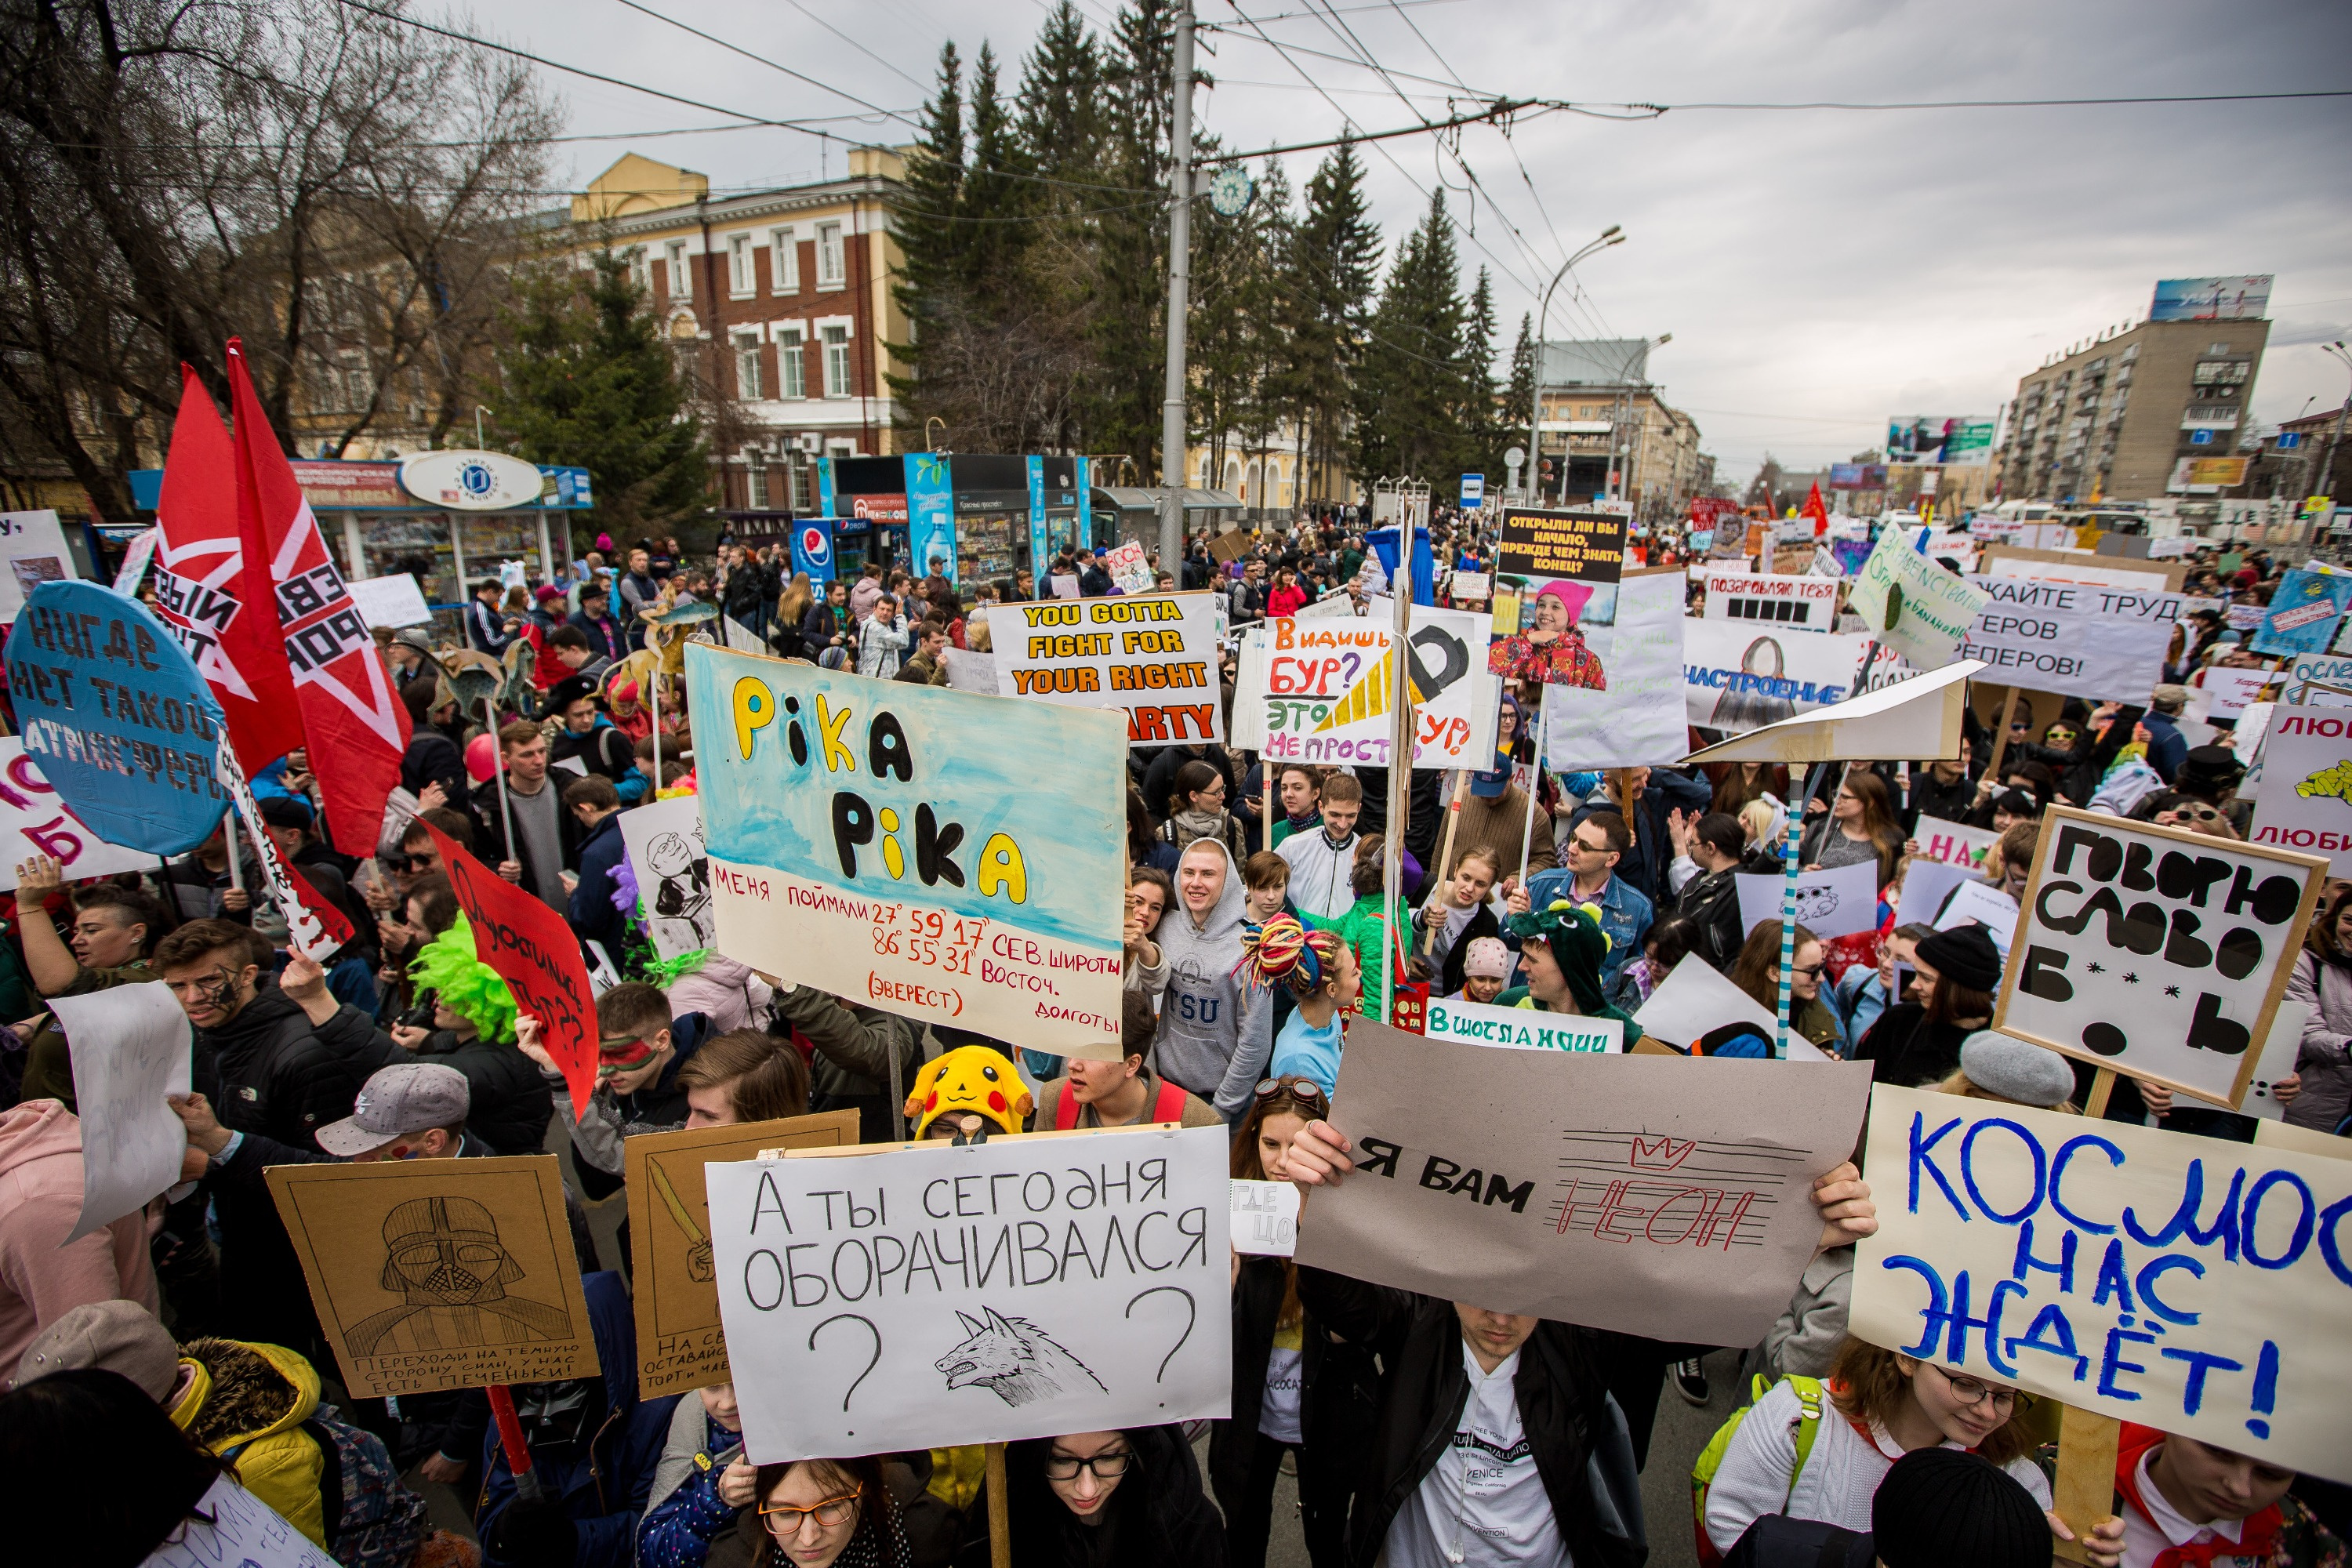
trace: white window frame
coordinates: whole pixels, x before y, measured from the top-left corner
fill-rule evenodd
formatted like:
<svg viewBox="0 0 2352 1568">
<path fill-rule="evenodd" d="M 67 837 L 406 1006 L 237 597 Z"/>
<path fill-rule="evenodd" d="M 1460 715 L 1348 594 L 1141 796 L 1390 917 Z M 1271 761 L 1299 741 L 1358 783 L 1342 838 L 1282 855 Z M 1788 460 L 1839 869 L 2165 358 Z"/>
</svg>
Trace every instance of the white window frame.
<svg viewBox="0 0 2352 1568">
<path fill-rule="evenodd" d="M 761 328 L 754 326 L 731 329 L 729 334 L 730 347 L 733 351 L 738 397 L 747 401 L 758 401 L 763 398 L 760 351 L 763 334 Z"/>
<path fill-rule="evenodd" d="M 798 321 L 780 321 L 771 324 L 771 337 L 776 347 L 780 372 L 776 390 L 777 398 L 788 401 L 803 400 L 807 397 L 805 350 L 809 335 L 804 322 Z"/>
<path fill-rule="evenodd" d="M 691 269 L 688 263 L 688 242 L 680 239 L 667 242 L 664 247 L 666 296 L 668 300 L 688 300 L 692 298 Z"/>
<path fill-rule="evenodd" d="M 856 374 L 853 352 L 856 328 L 854 318 L 845 316 L 819 319 L 813 323 L 816 341 L 823 348 L 823 396 L 829 400 L 846 399 L 856 395 Z M 840 351 L 839 374 L 836 377 L 835 349 Z"/>
<path fill-rule="evenodd" d="M 795 230 L 790 226 L 775 227 L 770 231 L 772 293 L 780 295 L 798 293 L 802 288 Z"/>
<path fill-rule="evenodd" d="M 630 277 L 642 294 L 650 299 L 653 288 L 651 258 L 646 247 L 642 245 L 630 247 L 627 253 Z"/>
<path fill-rule="evenodd" d="M 769 484 L 767 454 L 757 446 L 745 447 L 744 456 L 747 480 L 746 496 L 750 506 L 756 510 L 769 510 Z"/>
<path fill-rule="evenodd" d="M 825 455 L 834 458 L 854 457 L 858 455 L 856 441 L 845 438 L 829 438 L 825 444 Z"/>
<path fill-rule="evenodd" d="M 847 288 L 845 236 L 845 226 L 841 221 L 819 223 L 816 227 L 818 289 L 824 291 L 840 290 Z"/>
<path fill-rule="evenodd" d="M 728 236 L 726 243 L 730 269 L 730 297 L 748 298 L 755 292 L 754 236 L 747 231 Z"/>
</svg>

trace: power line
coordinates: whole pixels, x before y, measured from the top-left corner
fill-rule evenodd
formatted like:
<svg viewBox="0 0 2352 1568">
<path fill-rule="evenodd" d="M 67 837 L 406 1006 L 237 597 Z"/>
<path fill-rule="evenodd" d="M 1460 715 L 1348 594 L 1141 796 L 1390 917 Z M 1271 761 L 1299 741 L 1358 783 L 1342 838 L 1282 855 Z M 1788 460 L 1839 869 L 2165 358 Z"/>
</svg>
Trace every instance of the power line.
<svg viewBox="0 0 2352 1568">
<path fill-rule="evenodd" d="M 797 0 L 783 0 L 786 4 L 857 50 L 909 83 L 920 91 L 929 92 L 929 85 L 916 79 L 877 52 L 848 35 Z"/>
<path fill-rule="evenodd" d="M 885 109 L 841 88 L 768 58 L 633 0 L 617 0 L 618 4 L 803 82 L 851 101 L 870 111 L 898 119 L 914 129 L 921 129 L 916 121 Z"/>
</svg>

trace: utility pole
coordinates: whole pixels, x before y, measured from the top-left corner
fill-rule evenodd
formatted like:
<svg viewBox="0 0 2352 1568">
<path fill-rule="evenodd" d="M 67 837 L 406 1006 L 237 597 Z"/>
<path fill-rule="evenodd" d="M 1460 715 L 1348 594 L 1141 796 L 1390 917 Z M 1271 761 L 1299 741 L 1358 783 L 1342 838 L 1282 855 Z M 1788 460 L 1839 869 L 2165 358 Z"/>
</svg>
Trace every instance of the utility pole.
<svg viewBox="0 0 2352 1568">
<path fill-rule="evenodd" d="M 1528 492 L 1533 502 L 1541 503 L 1539 468 L 1541 450 L 1539 426 L 1549 299 L 1557 286 L 1581 258 L 1624 240 L 1620 225 L 1612 225 L 1592 241 L 1570 257 L 1556 272 L 1543 291 L 1538 314 L 1533 384 L 1529 412 L 1530 429 L 1528 454 Z M 1561 493 L 1565 495 L 1568 447 L 1564 438 L 1561 474 Z"/>
<path fill-rule="evenodd" d="M 1180 0 L 1174 18 L 1170 187 L 1171 194 L 1166 370 L 1162 432 L 1162 477 L 1164 490 L 1160 504 L 1160 570 L 1179 574 L 1184 552 L 1184 477 L 1187 421 L 1187 329 L 1192 146 L 1191 103 L 1194 41 L 1192 0 Z"/>
</svg>

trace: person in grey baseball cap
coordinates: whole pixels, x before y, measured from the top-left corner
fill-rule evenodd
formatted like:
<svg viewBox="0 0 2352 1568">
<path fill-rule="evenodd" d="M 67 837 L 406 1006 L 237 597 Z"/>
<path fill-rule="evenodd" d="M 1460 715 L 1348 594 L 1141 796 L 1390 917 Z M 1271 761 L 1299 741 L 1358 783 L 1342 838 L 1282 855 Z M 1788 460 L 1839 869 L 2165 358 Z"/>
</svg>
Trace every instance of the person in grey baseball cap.
<svg viewBox="0 0 2352 1568">
<path fill-rule="evenodd" d="M 404 1062 L 380 1068 L 368 1079 L 354 1100 L 353 1115 L 319 1129 L 315 1136 L 320 1147 L 330 1154 L 357 1162 L 452 1156 L 461 1152 L 470 1105 L 467 1079 L 454 1068 L 434 1063 Z"/>
</svg>

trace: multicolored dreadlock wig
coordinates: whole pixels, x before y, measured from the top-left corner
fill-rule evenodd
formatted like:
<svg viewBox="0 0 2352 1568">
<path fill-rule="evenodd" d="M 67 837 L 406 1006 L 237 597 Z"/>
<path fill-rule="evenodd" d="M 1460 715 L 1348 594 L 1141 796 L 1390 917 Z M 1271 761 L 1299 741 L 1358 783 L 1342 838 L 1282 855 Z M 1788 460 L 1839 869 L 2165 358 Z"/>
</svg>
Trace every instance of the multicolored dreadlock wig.
<svg viewBox="0 0 2352 1568">
<path fill-rule="evenodd" d="M 1233 971 L 1256 991 L 1279 984 L 1302 998 L 1316 993 L 1337 958 L 1342 940 L 1337 933 L 1326 931 L 1307 931 L 1297 919 L 1288 914 L 1276 914 L 1261 925 L 1245 925 L 1242 934 L 1243 956 Z"/>
<path fill-rule="evenodd" d="M 514 1041 L 518 1008 L 508 984 L 492 968 L 479 960 L 467 918 L 460 912 L 453 925 L 423 948 L 409 968 L 419 985 L 435 991 L 441 1004 L 473 1024 L 483 1039 L 498 1043 Z"/>
<path fill-rule="evenodd" d="M 1511 916 L 1505 928 L 1524 941 L 1542 941 L 1548 945 L 1580 1008 L 1594 1013 L 1607 1004 L 1600 979 L 1612 942 L 1601 925 L 1601 911 L 1594 903 L 1572 904 L 1566 899 L 1556 899 L 1544 910 Z"/>
</svg>

